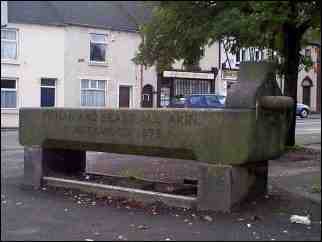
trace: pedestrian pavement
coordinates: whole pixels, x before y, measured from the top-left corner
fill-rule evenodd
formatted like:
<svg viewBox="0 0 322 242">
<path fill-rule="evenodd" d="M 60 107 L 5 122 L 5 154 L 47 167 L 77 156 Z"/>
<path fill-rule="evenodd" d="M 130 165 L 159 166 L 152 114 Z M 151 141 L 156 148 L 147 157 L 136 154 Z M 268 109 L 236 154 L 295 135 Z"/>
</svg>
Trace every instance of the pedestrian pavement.
<svg viewBox="0 0 322 242">
<path fill-rule="evenodd" d="M 168 208 L 157 205 L 143 207 L 125 203 L 110 199 L 99 199 L 93 195 L 81 193 L 73 190 L 63 190 L 46 187 L 40 190 L 24 190 L 20 187 L 23 177 L 23 148 L 11 141 L 6 151 L 2 146 L 1 157 L 1 240 L 78 240 L 83 241 L 98 240 L 154 240 L 158 241 L 169 240 L 203 240 L 294 240 L 315 241 L 321 239 L 321 193 L 316 193 L 313 188 L 321 179 L 320 172 L 321 168 L 320 161 L 302 161 L 290 162 L 270 161 L 269 180 L 268 184 L 269 190 L 268 196 L 260 197 L 246 202 L 237 210 L 227 214 Z M 194 162 L 173 159 L 169 160 L 157 157 L 133 156 L 88 152 L 88 171 L 97 171 L 117 175 L 132 174 L 150 179 L 155 179 L 174 182 L 183 178 L 195 178 L 197 169 Z M 311 225 L 291 224 L 289 218 L 293 215 L 310 215 Z"/>
</svg>

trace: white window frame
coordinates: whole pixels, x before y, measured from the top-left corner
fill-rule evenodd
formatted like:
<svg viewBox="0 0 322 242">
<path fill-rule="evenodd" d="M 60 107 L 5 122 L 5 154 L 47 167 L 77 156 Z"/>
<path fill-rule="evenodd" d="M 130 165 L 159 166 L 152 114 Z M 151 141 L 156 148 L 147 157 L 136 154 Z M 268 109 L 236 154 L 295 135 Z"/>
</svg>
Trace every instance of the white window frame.
<svg viewBox="0 0 322 242">
<path fill-rule="evenodd" d="M 15 42 L 16 44 L 16 58 L 14 59 L 3 58 L 3 60 L 1 57 L 1 62 L 8 63 L 12 62 L 13 63 L 17 63 L 19 58 L 19 30 L 15 28 L 1 28 L 1 31 L 12 31 L 16 32 L 16 40 L 12 40 L 2 39 L 1 37 L 1 43 L 2 41 L 9 42 Z"/>
<path fill-rule="evenodd" d="M 54 96 L 55 94 L 54 105 L 53 107 L 56 107 L 57 103 L 57 87 L 56 89 L 57 83 L 57 78 L 52 78 L 44 77 L 40 79 L 40 108 L 41 106 L 41 88 L 53 88 L 55 89 Z M 55 81 L 54 86 L 52 86 L 42 85 L 41 82 L 42 79 L 54 79 Z"/>
<path fill-rule="evenodd" d="M 80 103 L 80 107 L 85 108 L 105 108 L 107 105 L 107 88 L 108 80 L 92 78 L 80 78 L 80 100 L 79 98 Z M 93 90 L 100 91 L 104 90 L 104 106 L 92 106 L 82 105 L 82 91 L 84 90 Z M 98 84 L 97 86 L 96 84 L 97 88 L 91 88 L 91 81 L 103 81 L 105 82 L 105 86 L 104 89 L 98 88 Z M 82 80 L 89 80 L 89 87 L 87 88 L 82 88 Z"/>
<path fill-rule="evenodd" d="M 14 80 L 15 82 L 15 86 L 14 90 L 13 88 L 1 88 L 1 92 L 2 90 L 7 91 L 11 91 L 15 90 L 16 94 L 16 107 L 12 108 L 5 107 L 1 107 L 1 110 L 15 110 L 19 109 L 19 105 L 18 100 L 19 102 L 18 95 L 18 78 L 12 77 L 14 78 L 8 77 L 1 77 L 1 81 L 4 80 Z"/>
<path fill-rule="evenodd" d="M 89 63 L 95 65 L 107 65 L 107 59 L 108 41 L 108 35 L 109 34 L 105 33 L 89 32 Z M 105 46 L 105 61 L 99 61 L 91 60 L 91 43 L 100 44 L 104 44 Z M 94 41 L 92 40 L 91 35 L 102 35 L 106 37 L 106 41 Z"/>
</svg>

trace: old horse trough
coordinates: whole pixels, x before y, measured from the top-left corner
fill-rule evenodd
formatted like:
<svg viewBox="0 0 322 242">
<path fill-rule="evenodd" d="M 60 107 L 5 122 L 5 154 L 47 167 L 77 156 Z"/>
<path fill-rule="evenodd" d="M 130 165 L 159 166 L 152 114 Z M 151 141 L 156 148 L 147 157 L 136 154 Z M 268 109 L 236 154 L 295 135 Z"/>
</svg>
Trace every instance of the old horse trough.
<svg viewBox="0 0 322 242">
<path fill-rule="evenodd" d="M 20 108 L 20 143 L 25 146 L 24 163 L 24 185 L 38 188 L 44 183 L 54 186 L 74 187 L 93 192 L 125 197 L 145 202 L 160 200 L 171 206 L 192 207 L 196 206 L 198 210 L 230 211 L 233 206 L 252 194 L 265 194 L 267 186 L 268 160 L 280 156 L 284 149 L 284 140 L 289 123 L 290 111 L 293 104 L 292 100 L 281 96 L 272 71 L 272 66 L 268 63 L 253 64 L 248 63 L 241 66 L 239 81 L 227 97 L 227 108 L 218 110 L 196 109 L 125 109 L 41 108 Z M 196 161 L 199 167 L 197 190 L 196 196 L 177 195 L 117 186 L 97 184 L 66 179 L 60 179 L 51 175 L 59 173 L 70 175 L 86 171 L 86 151 L 95 151 L 186 159 Z"/>
</svg>

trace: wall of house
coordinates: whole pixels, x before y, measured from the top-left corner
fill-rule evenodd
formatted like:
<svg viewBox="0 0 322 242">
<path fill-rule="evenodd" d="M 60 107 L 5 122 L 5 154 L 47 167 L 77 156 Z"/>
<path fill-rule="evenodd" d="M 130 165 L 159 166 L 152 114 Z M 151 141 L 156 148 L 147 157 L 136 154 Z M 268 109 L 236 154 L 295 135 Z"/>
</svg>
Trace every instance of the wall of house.
<svg viewBox="0 0 322 242">
<path fill-rule="evenodd" d="M 119 101 L 119 85 L 131 86 L 132 92 L 131 103 L 131 107 L 136 108 L 140 108 L 140 85 L 141 75 L 140 67 L 134 64 L 131 60 L 134 56 L 140 41 L 139 35 L 135 33 L 122 32 L 82 27 L 70 26 L 65 28 L 65 38 L 66 42 L 65 49 L 65 107 L 80 107 L 80 85 L 81 79 L 94 79 L 107 80 L 106 107 L 111 108 L 117 108 Z M 90 61 L 90 33 L 106 34 L 108 39 L 107 46 L 107 64 L 92 64 Z M 156 74 L 153 68 L 143 69 L 143 84 L 151 83 L 156 89 Z"/>
<path fill-rule="evenodd" d="M 60 27 L 44 26 L 29 24 L 17 24 L 9 23 L 7 28 L 14 28 L 18 29 L 18 60 L 13 62 L 7 62 L 1 61 L 1 78 L 13 78 L 17 79 L 17 109 L 1 109 L 1 127 L 18 127 L 18 112 L 20 107 L 40 107 L 40 88 L 41 78 L 57 78 L 56 95 L 56 106 L 60 107 L 64 106 L 64 87 L 63 89 L 64 81 L 64 30 Z"/>
<path fill-rule="evenodd" d="M 302 68 L 298 75 L 298 83 L 297 101 L 301 103 L 303 102 L 303 91 L 302 82 L 305 77 L 309 77 L 312 81 L 313 86 L 311 88 L 311 93 L 310 106 L 311 110 L 316 111 L 317 107 L 317 71 L 318 70 L 313 67 L 307 71 L 306 71 Z M 316 66 L 317 61 L 317 48 L 313 46 L 309 46 L 306 48 L 311 50 L 311 56 L 312 60 Z M 304 48 L 301 53 L 304 54 Z"/>
</svg>

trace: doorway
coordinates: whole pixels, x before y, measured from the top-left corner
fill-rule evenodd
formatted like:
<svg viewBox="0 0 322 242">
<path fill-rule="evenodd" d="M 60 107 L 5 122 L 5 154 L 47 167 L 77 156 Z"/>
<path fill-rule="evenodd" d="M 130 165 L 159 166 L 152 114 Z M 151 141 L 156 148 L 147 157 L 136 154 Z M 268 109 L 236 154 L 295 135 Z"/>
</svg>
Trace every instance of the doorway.
<svg viewBox="0 0 322 242">
<path fill-rule="evenodd" d="M 142 92 L 142 107 L 148 108 L 152 108 L 153 106 L 153 89 L 152 85 L 148 84 L 144 86 Z"/>
<path fill-rule="evenodd" d="M 313 85 L 313 84 L 312 80 L 308 77 L 307 77 L 303 79 L 302 84 L 302 89 L 303 87 L 302 92 L 303 90 L 302 98 L 303 104 L 310 106 L 311 106 L 311 88 Z"/>
<path fill-rule="evenodd" d="M 129 108 L 131 103 L 130 101 L 131 97 L 131 87 L 129 86 L 120 86 L 119 89 L 119 107 L 122 108 Z"/>
</svg>

